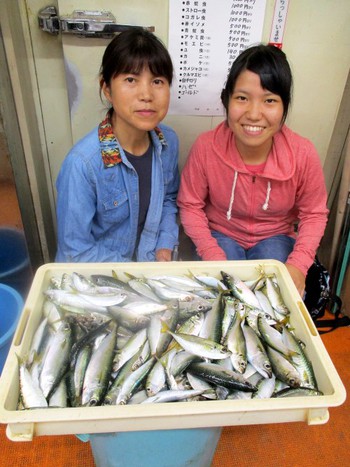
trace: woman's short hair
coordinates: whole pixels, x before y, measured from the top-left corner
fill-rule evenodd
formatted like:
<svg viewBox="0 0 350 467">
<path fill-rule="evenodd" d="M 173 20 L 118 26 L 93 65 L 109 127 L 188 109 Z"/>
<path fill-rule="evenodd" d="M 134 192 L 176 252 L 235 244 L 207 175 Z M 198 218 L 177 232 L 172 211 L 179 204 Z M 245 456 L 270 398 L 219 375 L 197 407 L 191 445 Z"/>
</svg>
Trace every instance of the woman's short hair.
<svg viewBox="0 0 350 467">
<path fill-rule="evenodd" d="M 234 91 L 235 85 L 239 75 L 244 71 L 248 70 L 259 75 L 262 88 L 266 89 L 271 92 L 281 97 L 283 104 L 283 115 L 282 122 L 284 122 L 287 116 L 291 100 L 292 90 L 292 75 L 290 67 L 284 52 L 276 46 L 260 44 L 246 49 L 239 55 L 233 63 L 229 72 L 225 86 L 221 94 L 221 100 L 227 114 L 228 110 L 229 100 Z"/>
<path fill-rule="evenodd" d="M 165 46 L 154 34 L 140 27 L 133 27 L 115 36 L 105 49 L 100 70 L 100 84 L 106 83 L 109 86 L 112 79 L 118 75 L 124 73 L 139 73 L 146 66 L 150 69 L 151 73 L 157 76 L 162 76 L 166 78 L 171 85 L 173 77 L 173 65 L 170 55 Z"/>
</svg>

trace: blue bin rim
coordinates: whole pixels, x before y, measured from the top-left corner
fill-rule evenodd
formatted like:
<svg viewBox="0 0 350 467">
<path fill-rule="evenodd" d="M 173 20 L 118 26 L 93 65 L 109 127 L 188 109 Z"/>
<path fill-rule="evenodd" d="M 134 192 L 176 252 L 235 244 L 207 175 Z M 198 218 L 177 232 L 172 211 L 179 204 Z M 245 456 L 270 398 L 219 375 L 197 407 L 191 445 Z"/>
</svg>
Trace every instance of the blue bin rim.
<svg viewBox="0 0 350 467">
<path fill-rule="evenodd" d="M 27 267 L 30 263 L 28 253 L 21 262 L 14 267 L 3 272 L 0 272 L 0 281 L 7 278 L 7 276 L 11 276 L 22 270 Z M 25 236 L 24 232 L 20 229 L 14 227 L 6 226 L 1 226 L 0 229 L 0 235 L 2 231 L 3 232 L 8 232 L 16 235 L 22 238 L 24 243 L 25 241 Z"/>
<path fill-rule="evenodd" d="M 5 284 L 0 283 L 0 291 L 3 290 L 7 292 L 14 297 L 17 303 L 17 307 L 18 313 L 16 318 L 9 329 L 8 330 L 4 335 L 0 337 L 0 346 L 4 345 L 13 335 L 17 327 L 18 320 L 24 304 L 23 299 L 20 294 L 16 290 L 9 286 Z"/>
</svg>

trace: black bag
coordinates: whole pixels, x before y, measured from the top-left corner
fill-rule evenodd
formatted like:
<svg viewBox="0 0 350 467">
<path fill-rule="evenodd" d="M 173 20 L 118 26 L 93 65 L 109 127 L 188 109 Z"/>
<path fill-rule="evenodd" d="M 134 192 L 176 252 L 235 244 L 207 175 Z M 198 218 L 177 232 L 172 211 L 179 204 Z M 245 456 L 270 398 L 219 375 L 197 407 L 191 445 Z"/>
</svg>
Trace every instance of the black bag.
<svg viewBox="0 0 350 467">
<path fill-rule="evenodd" d="M 305 288 L 304 303 L 317 327 L 318 328 L 331 328 L 327 331 L 320 331 L 320 334 L 330 331 L 341 326 L 350 326 L 350 318 L 347 316 L 340 317 L 342 306 L 342 299 L 337 295 L 332 293 L 330 283 L 330 275 L 326 268 L 322 265 L 317 257 L 316 257 L 313 264 L 309 269 L 306 277 Z M 324 316 L 326 309 L 334 314 L 334 319 L 326 320 L 321 318 Z"/>
</svg>

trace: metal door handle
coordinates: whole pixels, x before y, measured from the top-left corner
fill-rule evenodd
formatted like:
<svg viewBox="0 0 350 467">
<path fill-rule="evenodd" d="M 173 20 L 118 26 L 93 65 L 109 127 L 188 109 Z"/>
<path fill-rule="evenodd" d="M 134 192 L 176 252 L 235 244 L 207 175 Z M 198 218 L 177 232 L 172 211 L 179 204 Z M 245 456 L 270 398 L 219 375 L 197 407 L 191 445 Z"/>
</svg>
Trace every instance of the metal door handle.
<svg viewBox="0 0 350 467">
<path fill-rule="evenodd" d="M 117 24 L 116 19 L 112 13 L 108 11 L 98 11 L 76 10 L 70 15 L 58 17 L 55 6 L 49 6 L 39 11 L 38 18 L 40 29 L 53 35 L 58 35 L 59 33 L 72 34 L 82 37 L 92 37 L 109 38 L 122 31 L 138 26 Z M 142 27 L 151 32 L 155 32 L 155 27 Z"/>
</svg>

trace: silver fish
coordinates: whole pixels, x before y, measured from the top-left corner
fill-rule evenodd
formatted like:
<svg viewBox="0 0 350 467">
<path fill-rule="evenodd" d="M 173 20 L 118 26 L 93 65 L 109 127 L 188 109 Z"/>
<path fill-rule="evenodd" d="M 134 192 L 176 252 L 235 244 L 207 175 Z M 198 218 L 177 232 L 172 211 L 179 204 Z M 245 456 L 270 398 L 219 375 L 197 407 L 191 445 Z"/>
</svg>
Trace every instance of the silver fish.
<svg viewBox="0 0 350 467">
<path fill-rule="evenodd" d="M 166 374 L 165 369 L 163 364 L 158 360 L 151 369 L 147 375 L 145 385 L 146 392 L 149 397 L 156 395 L 160 391 L 166 386 Z"/>
<path fill-rule="evenodd" d="M 162 332 L 162 327 L 165 323 L 167 327 L 170 331 L 174 331 L 178 322 L 179 310 L 178 301 L 173 301 L 168 303 L 168 308 L 160 315 L 152 315 L 150 324 L 147 332 L 152 354 L 153 355 L 160 357 L 168 346 L 172 339 L 170 335 L 166 333 Z"/>
<path fill-rule="evenodd" d="M 292 388 L 296 388 L 301 386 L 301 379 L 297 370 L 283 355 L 272 348 L 268 346 L 267 348 L 267 352 L 274 373 L 278 379 L 285 383 Z"/>
<path fill-rule="evenodd" d="M 216 342 L 220 342 L 222 335 L 222 329 L 223 305 L 221 293 L 212 303 L 212 308 L 205 313 L 204 320 L 202 327 L 200 331 L 199 336 Z"/>
<path fill-rule="evenodd" d="M 194 274 L 190 272 L 191 277 L 193 277 L 198 281 L 208 287 L 209 287 L 219 290 L 217 291 L 227 290 L 227 286 L 219 279 L 215 277 L 211 276 L 202 275 Z"/>
<path fill-rule="evenodd" d="M 152 403 L 158 403 L 171 402 L 178 401 L 186 399 L 190 399 L 199 395 L 203 394 L 204 390 L 166 390 L 157 393 L 157 394 L 144 400 L 141 404 Z"/>
<path fill-rule="evenodd" d="M 296 388 L 292 388 L 288 387 L 274 393 L 273 397 L 279 398 L 290 397 L 296 397 L 315 396 L 320 396 L 324 395 L 322 392 L 316 389 L 300 387 Z"/>
<path fill-rule="evenodd" d="M 228 288 L 232 291 L 233 295 L 244 303 L 248 306 L 252 308 L 261 308 L 260 304 L 257 298 L 254 293 L 240 278 L 235 275 L 231 274 L 221 271 L 221 274 L 223 278 L 223 281 Z"/>
<path fill-rule="evenodd" d="M 272 280 L 272 278 L 266 275 L 265 282 L 266 294 L 275 312 L 280 315 L 286 316 L 290 313 L 288 308 L 284 302 L 279 286 L 276 280 Z"/>
<path fill-rule="evenodd" d="M 210 310 L 212 306 L 212 302 L 201 297 L 195 297 L 190 301 L 179 301 L 179 321 L 183 321 L 200 312 L 204 313 Z"/>
<path fill-rule="evenodd" d="M 257 391 L 253 394 L 252 398 L 261 399 L 266 399 L 271 398 L 274 392 L 275 388 L 275 382 L 276 378 L 273 374 L 271 378 L 261 378 L 259 382 L 257 384 L 256 382 Z"/>
<path fill-rule="evenodd" d="M 225 369 L 214 363 L 194 362 L 188 367 L 188 371 L 209 382 L 214 383 L 220 386 L 223 386 L 229 389 L 238 390 L 246 392 L 251 392 L 256 391 L 256 387 L 251 384 L 245 380 L 243 376 L 233 371 Z"/>
<path fill-rule="evenodd" d="M 117 351 L 113 359 L 113 371 L 117 372 L 124 364 L 127 361 L 137 353 L 143 346 L 147 338 L 147 329 L 142 329 L 134 334 L 128 341 L 123 348 Z"/>
<path fill-rule="evenodd" d="M 82 393 L 85 374 L 88 365 L 92 354 L 92 345 L 88 343 L 80 349 L 77 355 L 75 365 L 70 371 L 67 378 L 67 382 L 68 396 L 70 403 L 72 407 L 77 407 L 82 405 Z"/>
<path fill-rule="evenodd" d="M 137 300 L 129 301 L 127 304 L 123 305 L 127 309 L 135 313 L 138 313 L 144 315 L 148 315 L 161 312 L 167 309 L 167 305 L 163 303 L 159 303 L 153 302 L 149 300 L 143 299 L 140 297 L 141 298 Z"/>
<path fill-rule="evenodd" d="M 43 292 L 45 296 L 55 303 L 56 305 L 74 307 L 84 311 L 93 311 L 103 313 L 107 313 L 107 307 L 105 306 L 93 304 L 85 299 L 81 295 L 64 290 L 49 289 Z"/>
<path fill-rule="evenodd" d="M 200 337 L 186 334 L 182 333 L 175 333 L 168 330 L 167 332 L 172 335 L 172 336 L 184 350 L 199 356 L 203 358 L 208 358 L 212 360 L 217 359 L 223 359 L 229 356 L 232 353 L 222 345 L 216 342 L 209 339 L 205 339 Z"/>
<path fill-rule="evenodd" d="M 72 330 L 70 325 L 67 321 L 63 321 L 59 329 L 54 334 L 50 341 L 50 343 L 42 368 L 40 375 L 40 386 L 45 397 L 49 398 L 51 394 L 67 371 L 69 364 L 69 356 L 72 345 Z"/>
<path fill-rule="evenodd" d="M 194 390 L 198 390 L 203 392 L 203 396 L 207 399 L 213 399 L 213 400 L 217 399 L 217 395 L 215 390 L 214 390 L 212 385 L 206 381 L 196 376 L 189 372 L 187 372 L 186 375 L 191 386 Z"/>
<path fill-rule="evenodd" d="M 28 358 L 26 363 L 30 366 L 33 362 L 34 358 L 40 353 L 40 349 L 43 343 L 44 343 L 44 339 L 48 337 L 48 319 L 45 317 L 40 323 L 34 334 L 31 345 Z"/>
<path fill-rule="evenodd" d="M 157 280 L 161 282 L 168 287 L 187 292 L 194 292 L 198 291 L 205 290 L 205 287 L 197 281 L 185 276 L 166 276 L 152 276 L 151 280 L 152 279 Z"/>
<path fill-rule="evenodd" d="M 264 317 L 260 315 L 258 318 L 258 327 L 260 334 L 265 342 L 271 347 L 277 351 L 283 354 L 286 358 L 290 359 L 292 356 L 298 353 L 294 350 L 293 350 L 286 346 L 282 339 L 282 334 L 278 330 L 273 327 L 269 325 Z"/>
<path fill-rule="evenodd" d="M 26 366 L 24 362 L 19 359 L 19 371 L 20 393 L 21 398 L 25 409 L 42 408 L 48 407 L 48 403 L 38 383 L 38 381 L 33 378 Z"/>
<path fill-rule="evenodd" d="M 62 408 L 68 407 L 67 406 L 67 389 L 66 382 L 63 378 L 51 396 L 49 400 L 49 407 Z"/>
<path fill-rule="evenodd" d="M 296 368 L 299 374 L 302 381 L 302 386 L 317 390 L 317 382 L 311 361 L 307 357 L 302 346 L 299 341 L 292 332 L 285 327 L 283 327 L 282 334 L 282 340 L 288 347 L 293 349 L 295 353 L 292 357 L 292 363 Z"/>
<path fill-rule="evenodd" d="M 241 374 L 245 372 L 247 365 L 247 352 L 245 339 L 243 331 L 241 326 L 242 322 L 242 319 L 238 313 L 236 313 L 231 326 L 223 343 L 229 349 L 231 353 L 230 358 L 234 369 Z"/>
<path fill-rule="evenodd" d="M 149 325 L 150 321 L 149 317 L 136 312 L 126 306 L 115 305 L 108 308 L 109 313 L 118 323 L 120 325 L 129 329 L 134 332 L 135 332 Z"/>
<path fill-rule="evenodd" d="M 260 339 L 251 327 L 243 322 L 242 323 L 242 328 L 244 335 L 246 344 L 247 354 L 247 359 L 256 370 L 265 378 L 271 378 L 272 374 L 272 370 L 270 361 L 263 345 Z"/>
<path fill-rule="evenodd" d="M 114 326 L 111 331 L 111 332 L 106 335 L 98 346 L 93 352 L 86 370 L 84 379 L 82 395 L 82 404 L 85 406 L 91 406 L 100 405 L 102 402 L 107 390 L 109 381 L 111 374 L 116 338 L 116 327 Z"/>
<path fill-rule="evenodd" d="M 115 377 L 111 379 L 111 383 L 109 386 L 102 405 L 115 405 L 118 396 L 122 386 L 124 383 L 127 377 L 143 364 L 146 362 L 144 361 L 140 364 L 137 363 L 139 360 L 144 349 L 141 350 L 127 361 L 120 370 L 116 373 Z"/>
<path fill-rule="evenodd" d="M 145 279 L 141 278 L 135 278 L 130 280 L 129 279 L 128 285 L 136 292 L 140 295 L 145 297 L 148 299 L 153 301 L 157 303 L 161 303 L 159 297 L 155 294 L 153 290 L 150 286 L 146 281 Z"/>
<path fill-rule="evenodd" d="M 148 278 L 147 282 L 152 288 L 160 299 L 165 301 L 172 300 L 176 299 L 180 301 L 189 301 L 193 300 L 196 296 L 192 292 L 180 291 L 176 289 L 170 288 L 160 281 Z"/>
<path fill-rule="evenodd" d="M 155 358 L 153 357 L 146 362 L 136 370 L 128 375 L 123 382 L 118 393 L 116 400 L 116 405 L 120 404 L 123 405 L 127 403 L 133 394 L 138 388 L 141 384 L 151 369 L 155 362 Z"/>
</svg>

